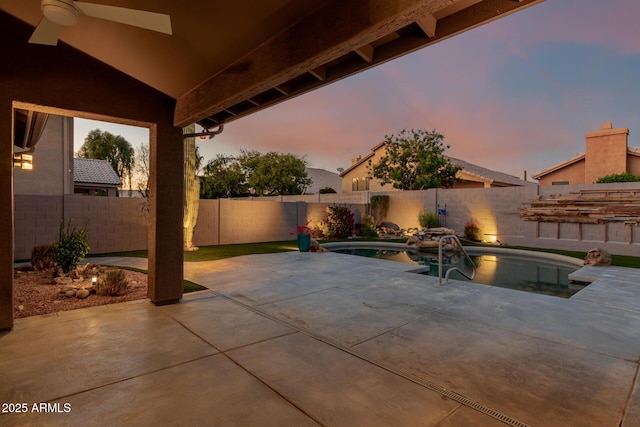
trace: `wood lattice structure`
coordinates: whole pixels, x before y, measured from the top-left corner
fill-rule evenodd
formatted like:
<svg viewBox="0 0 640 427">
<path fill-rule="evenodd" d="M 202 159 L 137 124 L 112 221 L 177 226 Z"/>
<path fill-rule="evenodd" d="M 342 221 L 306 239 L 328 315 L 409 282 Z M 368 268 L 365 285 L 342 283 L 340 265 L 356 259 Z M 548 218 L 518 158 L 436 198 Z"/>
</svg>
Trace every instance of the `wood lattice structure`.
<svg viewBox="0 0 640 427">
<path fill-rule="evenodd" d="M 579 240 L 581 238 L 582 224 L 604 224 L 605 242 L 607 238 L 607 224 L 611 222 L 621 222 L 629 226 L 629 243 L 633 242 L 633 227 L 640 223 L 640 190 L 636 189 L 629 190 L 583 190 L 563 195 L 552 195 L 545 198 L 539 197 L 528 202 L 529 206 L 521 208 L 518 212 L 524 221 L 549 222 L 558 224 L 558 234 L 560 223 L 578 223 Z"/>
</svg>

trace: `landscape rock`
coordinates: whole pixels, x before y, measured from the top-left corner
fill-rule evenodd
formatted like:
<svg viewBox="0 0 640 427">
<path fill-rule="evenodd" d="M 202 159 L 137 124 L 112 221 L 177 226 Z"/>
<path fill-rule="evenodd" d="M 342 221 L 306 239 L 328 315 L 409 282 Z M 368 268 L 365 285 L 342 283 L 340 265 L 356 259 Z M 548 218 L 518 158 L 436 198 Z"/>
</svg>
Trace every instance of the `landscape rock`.
<svg viewBox="0 0 640 427">
<path fill-rule="evenodd" d="M 76 291 L 74 290 L 69 290 L 67 291 L 66 291 L 64 295 L 66 296 L 64 297 L 74 297 L 76 293 Z"/>
<path fill-rule="evenodd" d="M 328 252 L 328 250 L 320 245 L 318 241 L 314 239 L 311 239 L 309 252 Z"/>
<path fill-rule="evenodd" d="M 56 284 L 64 285 L 73 283 L 73 279 L 69 277 L 63 276 L 59 276 L 61 277 L 55 277 L 54 280 Z"/>
<path fill-rule="evenodd" d="M 585 258 L 584 265 L 589 265 L 593 266 L 600 265 L 611 265 L 612 261 L 612 258 L 609 252 L 601 248 L 594 248 L 588 252 Z"/>
<path fill-rule="evenodd" d="M 90 295 L 90 291 L 86 289 L 79 289 L 75 294 L 76 298 L 82 299 L 86 298 Z"/>
</svg>

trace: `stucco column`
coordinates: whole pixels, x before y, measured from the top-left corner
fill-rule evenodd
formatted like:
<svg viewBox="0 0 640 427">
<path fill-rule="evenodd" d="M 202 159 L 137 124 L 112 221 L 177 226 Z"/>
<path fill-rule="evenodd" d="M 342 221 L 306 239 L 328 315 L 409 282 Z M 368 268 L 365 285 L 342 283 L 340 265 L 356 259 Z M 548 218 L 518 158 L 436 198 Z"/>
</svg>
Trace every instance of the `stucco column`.
<svg viewBox="0 0 640 427">
<path fill-rule="evenodd" d="M 150 195 L 148 276 L 149 280 L 148 297 L 155 305 L 162 305 L 178 302 L 183 293 L 183 188 L 184 154 L 181 128 L 157 125 L 150 129 Z"/>
<path fill-rule="evenodd" d="M 13 183 L 13 146 L 11 138 L 12 120 L 12 106 L 10 101 L 3 100 L 0 108 L 0 224 L 0 330 L 5 330 L 13 327 L 13 268 L 14 246 L 14 232 L 13 228 L 14 222 Z"/>
</svg>

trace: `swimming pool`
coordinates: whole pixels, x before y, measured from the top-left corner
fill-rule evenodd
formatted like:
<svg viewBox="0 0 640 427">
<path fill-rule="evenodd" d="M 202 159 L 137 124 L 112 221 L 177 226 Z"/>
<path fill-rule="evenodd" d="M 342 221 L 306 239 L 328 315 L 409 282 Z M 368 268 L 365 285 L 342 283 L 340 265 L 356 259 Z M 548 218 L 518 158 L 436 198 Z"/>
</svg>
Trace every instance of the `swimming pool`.
<svg viewBox="0 0 640 427">
<path fill-rule="evenodd" d="M 558 256 L 528 251 L 505 250 L 504 248 L 465 248 L 476 265 L 477 269 L 476 277 L 473 282 L 488 285 L 567 298 L 584 288 L 585 284 L 573 283 L 568 276 L 580 267 L 581 261 Z M 330 247 L 330 251 L 348 254 L 415 264 L 422 267 L 412 272 L 438 277 L 438 251 L 418 251 L 403 244 L 396 247 L 387 244 L 386 246 L 370 247 Z M 447 254 L 443 259 L 443 275 L 449 268 L 457 267 L 470 273 L 471 268 L 462 256 Z M 468 280 L 455 270 L 449 278 L 457 280 Z"/>
</svg>

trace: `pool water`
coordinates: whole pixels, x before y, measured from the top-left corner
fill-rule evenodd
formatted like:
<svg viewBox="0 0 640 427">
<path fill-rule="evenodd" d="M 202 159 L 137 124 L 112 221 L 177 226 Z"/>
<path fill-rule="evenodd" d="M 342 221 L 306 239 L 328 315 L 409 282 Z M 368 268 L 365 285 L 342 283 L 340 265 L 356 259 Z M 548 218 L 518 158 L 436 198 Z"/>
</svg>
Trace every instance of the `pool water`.
<svg viewBox="0 0 640 427">
<path fill-rule="evenodd" d="M 576 266 L 519 256 L 505 255 L 470 255 L 477 268 L 476 277 L 472 282 L 488 285 L 567 298 L 584 288 L 583 284 L 574 284 L 567 276 L 576 270 Z M 421 274 L 425 274 L 438 277 L 438 258 L 437 253 L 422 251 L 415 252 L 411 251 L 386 250 L 358 248 L 356 249 L 340 249 L 335 252 L 390 260 L 415 264 L 427 267 L 415 271 Z M 463 256 L 453 253 L 443 254 L 443 275 L 450 268 L 455 266 L 471 275 L 471 267 Z M 468 280 L 457 271 L 450 274 L 450 279 Z"/>
</svg>

